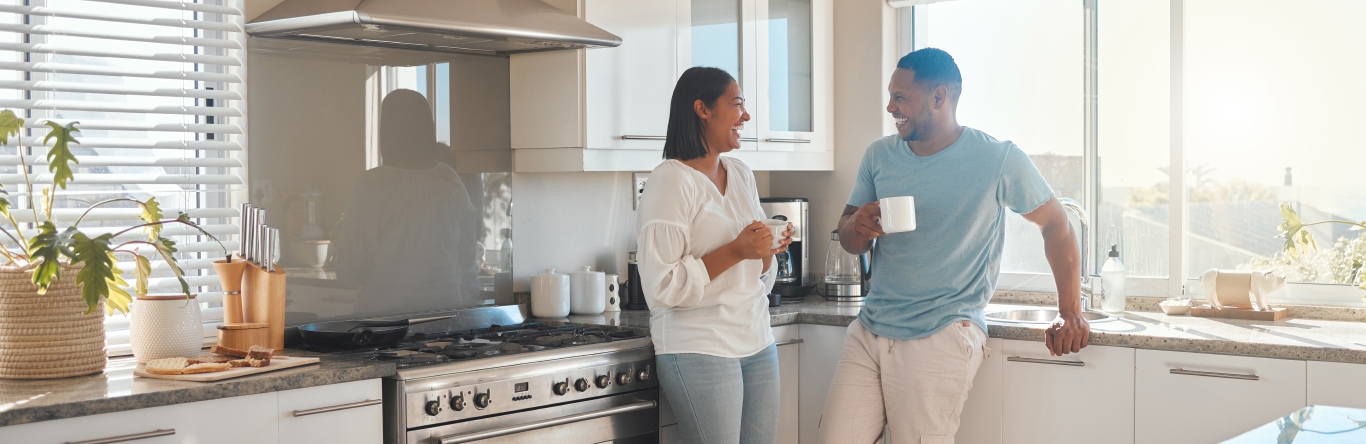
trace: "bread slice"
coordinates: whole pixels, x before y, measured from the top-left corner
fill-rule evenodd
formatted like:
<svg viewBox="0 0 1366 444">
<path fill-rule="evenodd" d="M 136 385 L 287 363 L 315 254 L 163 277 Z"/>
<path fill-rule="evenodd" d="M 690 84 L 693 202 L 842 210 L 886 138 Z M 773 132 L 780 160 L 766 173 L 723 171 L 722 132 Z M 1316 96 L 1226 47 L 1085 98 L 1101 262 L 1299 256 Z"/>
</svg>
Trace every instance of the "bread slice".
<svg viewBox="0 0 1366 444">
<path fill-rule="evenodd" d="M 260 346 L 254 345 L 249 349 L 247 357 L 254 359 L 262 359 L 269 360 L 273 355 L 274 350 L 272 349 Z"/>
<path fill-rule="evenodd" d="M 211 353 L 236 357 L 239 358 L 244 358 L 248 356 L 248 352 L 242 350 L 216 345 L 211 348 Z"/>
<path fill-rule="evenodd" d="M 182 374 L 186 374 L 209 373 L 227 370 L 232 367 L 230 363 L 202 363 L 187 366 L 183 369 Z"/>
<path fill-rule="evenodd" d="M 257 368 L 269 366 L 270 362 L 270 358 L 260 359 L 254 359 L 249 357 L 247 358 L 248 364 L 251 367 Z"/>
<path fill-rule="evenodd" d="M 244 359 L 239 359 L 228 361 L 231 367 L 250 367 L 250 358 L 242 358 Z"/>
<path fill-rule="evenodd" d="M 182 357 L 176 358 L 166 358 L 151 360 L 146 365 L 146 371 L 151 374 L 168 375 L 175 375 L 182 374 L 185 368 L 189 365 L 187 359 Z"/>
</svg>

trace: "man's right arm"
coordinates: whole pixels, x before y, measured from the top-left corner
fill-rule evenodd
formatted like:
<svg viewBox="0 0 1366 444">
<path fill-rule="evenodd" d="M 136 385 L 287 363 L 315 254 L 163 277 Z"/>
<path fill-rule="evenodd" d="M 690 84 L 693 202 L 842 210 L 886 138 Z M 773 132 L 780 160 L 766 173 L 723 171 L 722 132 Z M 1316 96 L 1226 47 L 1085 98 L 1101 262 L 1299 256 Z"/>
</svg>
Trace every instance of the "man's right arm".
<svg viewBox="0 0 1366 444">
<path fill-rule="evenodd" d="M 862 254 L 868 252 L 871 247 L 873 240 L 885 234 L 878 223 L 880 216 L 879 202 L 875 200 L 860 207 L 847 205 L 838 225 L 841 246 L 848 252 L 855 254 Z"/>
</svg>

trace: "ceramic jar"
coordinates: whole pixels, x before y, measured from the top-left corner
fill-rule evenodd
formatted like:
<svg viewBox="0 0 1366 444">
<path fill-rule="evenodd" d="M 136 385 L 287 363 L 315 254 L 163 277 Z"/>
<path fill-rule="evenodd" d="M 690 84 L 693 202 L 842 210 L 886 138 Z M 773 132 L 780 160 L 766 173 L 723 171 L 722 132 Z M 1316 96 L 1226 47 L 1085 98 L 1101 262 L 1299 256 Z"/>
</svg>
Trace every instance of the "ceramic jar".
<svg viewBox="0 0 1366 444">
<path fill-rule="evenodd" d="M 193 294 L 188 298 L 183 294 L 164 294 L 160 295 L 138 295 L 130 307 L 130 343 L 133 355 L 139 363 L 145 363 L 150 360 L 173 357 L 193 357 L 200 354 L 204 336 L 199 302 Z"/>
<path fill-rule="evenodd" d="M 531 312 L 534 317 L 545 318 L 558 318 L 568 316 L 571 308 L 570 291 L 571 293 L 570 275 L 558 273 L 553 269 L 547 269 L 545 274 L 531 276 Z"/>
<path fill-rule="evenodd" d="M 582 315 L 595 315 L 603 313 L 605 306 L 606 283 L 604 271 L 592 271 L 590 266 L 586 266 L 581 270 L 570 273 L 571 279 L 571 313 Z"/>
</svg>

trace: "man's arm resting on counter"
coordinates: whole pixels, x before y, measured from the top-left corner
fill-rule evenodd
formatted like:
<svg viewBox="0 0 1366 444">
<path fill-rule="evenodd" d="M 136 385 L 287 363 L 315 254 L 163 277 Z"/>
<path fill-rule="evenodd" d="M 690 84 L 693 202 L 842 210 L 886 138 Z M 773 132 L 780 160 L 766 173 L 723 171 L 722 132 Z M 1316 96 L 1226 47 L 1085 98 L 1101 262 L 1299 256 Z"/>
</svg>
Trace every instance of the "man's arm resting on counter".
<svg viewBox="0 0 1366 444">
<path fill-rule="evenodd" d="M 1025 219 L 1038 226 L 1044 239 L 1045 253 L 1057 287 L 1059 317 L 1047 330 L 1045 340 L 1051 353 L 1057 355 L 1077 352 L 1089 344 L 1089 325 L 1081 315 L 1080 292 L 1080 252 L 1076 245 L 1076 237 L 1061 203 L 1055 198 L 1050 198 L 1042 206 L 1024 215 Z"/>
</svg>

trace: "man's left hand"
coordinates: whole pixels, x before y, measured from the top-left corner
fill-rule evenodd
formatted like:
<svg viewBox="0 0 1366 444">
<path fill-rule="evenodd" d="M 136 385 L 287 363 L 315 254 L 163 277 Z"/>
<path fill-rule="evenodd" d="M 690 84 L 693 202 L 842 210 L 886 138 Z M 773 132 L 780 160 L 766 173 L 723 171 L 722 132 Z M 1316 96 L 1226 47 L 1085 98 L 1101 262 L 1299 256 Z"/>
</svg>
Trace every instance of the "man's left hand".
<svg viewBox="0 0 1366 444">
<path fill-rule="evenodd" d="M 1076 353 L 1089 344 L 1089 323 L 1078 314 L 1060 314 L 1045 331 L 1045 342 L 1052 356 L 1060 356 L 1070 353 Z"/>
</svg>

